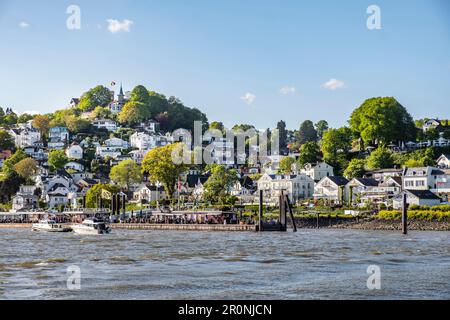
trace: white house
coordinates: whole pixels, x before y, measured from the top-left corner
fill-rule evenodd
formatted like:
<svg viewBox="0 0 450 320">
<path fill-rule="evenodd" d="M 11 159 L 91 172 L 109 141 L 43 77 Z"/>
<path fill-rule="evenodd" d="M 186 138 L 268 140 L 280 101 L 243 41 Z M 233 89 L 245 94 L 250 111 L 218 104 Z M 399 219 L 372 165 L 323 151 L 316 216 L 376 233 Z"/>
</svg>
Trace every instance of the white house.
<svg viewBox="0 0 450 320">
<path fill-rule="evenodd" d="M 244 177 L 240 179 L 235 182 L 231 189 L 230 194 L 234 196 L 246 196 L 250 195 L 255 191 L 254 184 L 251 178 L 247 176 L 244 176 Z"/>
<path fill-rule="evenodd" d="M 437 176 L 436 174 L 438 169 L 431 167 L 414 167 L 410 168 L 407 168 L 404 173 L 403 178 L 403 189 L 408 190 L 425 190 L 434 189 Z"/>
<path fill-rule="evenodd" d="M 49 140 L 60 141 L 65 142 L 69 141 L 69 130 L 65 127 L 60 126 L 56 126 L 49 129 Z"/>
<path fill-rule="evenodd" d="M 415 205 L 424 206 L 422 205 L 431 206 L 435 206 L 441 204 L 441 199 L 429 190 L 406 190 L 402 191 L 407 194 L 407 204 L 411 205 Z M 394 198 L 393 203 L 393 207 L 397 210 L 402 208 L 403 204 L 403 193 Z"/>
<path fill-rule="evenodd" d="M 49 129 L 49 135 L 48 148 L 51 149 L 59 150 L 63 150 L 65 146 L 69 141 L 69 132 L 67 128 L 65 127 L 57 126 Z"/>
<path fill-rule="evenodd" d="M 314 190 L 314 199 L 318 200 L 322 199 L 334 203 L 342 203 L 343 200 L 345 200 L 345 187 L 349 181 L 345 177 L 335 176 L 325 177 L 315 185 Z"/>
<path fill-rule="evenodd" d="M 316 182 L 320 181 L 321 180 L 325 177 L 335 176 L 334 175 L 334 168 L 325 162 L 319 162 L 315 164 L 307 164 L 302 168 L 300 172 L 305 174 L 311 178 Z"/>
<path fill-rule="evenodd" d="M 430 191 L 440 196 L 442 196 L 447 202 L 450 198 L 450 169 L 440 169 L 434 171 L 435 177 L 433 188 L 430 189 Z"/>
<path fill-rule="evenodd" d="M 112 158 L 116 158 L 120 156 L 122 154 L 121 149 L 122 148 L 113 147 L 99 146 L 96 148 L 96 152 L 95 155 L 100 158 L 108 158 L 106 157 Z"/>
<path fill-rule="evenodd" d="M 442 124 L 436 119 L 427 119 L 423 124 L 423 131 L 425 132 L 431 129 L 434 129 L 440 126 Z"/>
<path fill-rule="evenodd" d="M 79 160 L 83 159 L 83 149 L 80 145 L 76 144 L 73 144 L 66 149 L 66 154 L 69 159 L 74 159 Z"/>
<path fill-rule="evenodd" d="M 41 141 L 41 137 L 40 132 L 34 129 L 25 128 L 23 129 L 13 129 L 9 130 L 10 135 L 13 137 L 15 145 L 20 148 L 24 148 L 29 146 L 33 146 L 35 143 Z"/>
<path fill-rule="evenodd" d="M 39 200 L 37 195 L 35 195 L 35 192 L 37 188 L 34 186 L 20 186 L 19 192 L 13 197 L 12 202 L 12 210 L 15 211 L 20 211 L 37 209 L 38 207 L 38 200 Z"/>
<path fill-rule="evenodd" d="M 150 134 L 143 132 L 137 132 L 130 136 L 130 141 L 131 147 L 139 149 L 141 151 L 145 151 L 147 152 L 153 149 L 161 146 L 165 146 L 171 143 L 171 137 L 166 136 L 158 134 Z"/>
<path fill-rule="evenodd" d="M 442 154 L 437 160 L 437 166 L 442 169 L 450 168 L 450 155 L 446 154 Z"/>
<path fill-rule="evenodd" d="M 122 139 L 114 137 L 105 141 L 105 146 L 109 147 L 125 149 L 129 148 L 129 143 L 126 141 Z"/>
<path fill-rule="evenodd" d="M 154 134 L 158 131 L 159 125 L 159 123 L 153 120 L 149 120 L 141 123 L 134 128 L 139 129 L 149 133 Z"/>
<path fill-rule="evenodd" d="M 158 187 L 154 185 L 148 184 L 143 183 L 137 188 L 133 194 L 133 197 L 134 201 L 139 202 L 144 202 L 149 203 L 155 201 L 160 201 L 166 199 L 166 194 L 165 189 L 161 186 Z"/>
<path fill-rule="evenodd" d="M 314 182 L 311 178 L 304 174 L 294 175 L 273 175 L 265 174 L 257 181 L 258 191 L 263 190 L 264 197 L 266 202 L 274 203 L 278 203 L 279 197 L 282 193 L 287 194 L 292 202 L 296 202 L 301 199 L 312 198 L 314 191 Z"/>
<path fill-rule="evenodd" d="M 64 167 L 64 169 L 68 170 L 69 169 L 74 170 L 79 172 L 83 172 L 84 170 L 84 165 L 80 164 L 81 163 L 73 162 L 74 161 L 67 163 Z"/>
<path fill-rule="evenodd" d="M 97 119 L 92 122 L 92 124 L 93 126 L 99 129 L 105 129 L 109 131 L 113 132 L 117 130 L 117 124 L 115 121 L 108 119 Z"/>
<path fill-rule="evenodd" d="M 145 151 L 138 150 L 134 150 L 129 153 L 130 157 L 131 155 L 132 160 L 138 164 L 141 164 L 147 152 Z"/>
</svg>

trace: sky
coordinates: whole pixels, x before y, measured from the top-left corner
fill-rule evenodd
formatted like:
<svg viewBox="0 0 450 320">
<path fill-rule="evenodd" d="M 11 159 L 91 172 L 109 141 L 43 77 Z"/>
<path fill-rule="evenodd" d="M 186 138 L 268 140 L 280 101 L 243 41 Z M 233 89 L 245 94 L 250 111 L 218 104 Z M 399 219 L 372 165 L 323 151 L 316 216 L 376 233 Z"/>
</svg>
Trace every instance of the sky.
<svg viewBox="0 0 450 320">
<path fill-rule="evenodd" d="M 125 92 L 139 84 L 168 96 L 176 96 L 187 106 L 196 107 L 206 113 L 210 121 L 222 121 L 228 128 L 238 123 L 250 123 L 259 128 L 273 128 L 279 120 L 286 120 L 288 128 L 295 129 L 306 119 L 314 121 L 325 119 L 334 127 L 346 125 L 352 111 L 370 97 L 393 96 L 416 118 L 431 117 L 450 118 L 450 0 L 348 0 L 344 1 L 324 0 L 183 0 L 142 1 L 138 0 L 41 0 L 0 0 L 0 106 L 12 108 L 18 112 L 48 113 L 66 107 L 71 99 L 99 84 L 110 86 L 111 82 L 123 83 Z M 81 11 L 80 29 L 67 29 L 67 21 L 71 15 L 66 12 L 70 5 L 77 5 Z M 367 22 L 373 12 L 366 12 L 370 4 L 380 8 L 380 29 L 368 29 Z"/>
</svg>

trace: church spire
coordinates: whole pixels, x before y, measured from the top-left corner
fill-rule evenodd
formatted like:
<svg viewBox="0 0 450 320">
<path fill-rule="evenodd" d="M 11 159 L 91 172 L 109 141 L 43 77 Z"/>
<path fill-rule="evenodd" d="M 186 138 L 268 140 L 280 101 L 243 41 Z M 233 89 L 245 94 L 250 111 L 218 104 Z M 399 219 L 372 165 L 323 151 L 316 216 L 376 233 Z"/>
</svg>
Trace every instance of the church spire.
<svg viewBox="0 0 450 320">
<path fill-rule="evenodd" d="M 121 83 L 120 90 L 118 97 L 118 102 L 121 104 L 125 103 L 124 102 L 124 95 L 122 85 Z"/>
</svg>

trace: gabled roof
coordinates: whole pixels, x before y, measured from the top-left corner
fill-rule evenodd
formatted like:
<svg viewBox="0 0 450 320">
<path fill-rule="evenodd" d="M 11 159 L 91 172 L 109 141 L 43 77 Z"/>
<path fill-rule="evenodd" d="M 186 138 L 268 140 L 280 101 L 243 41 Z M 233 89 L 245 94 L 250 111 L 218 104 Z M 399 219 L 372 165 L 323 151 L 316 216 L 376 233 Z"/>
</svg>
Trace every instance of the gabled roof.
<svg viewBox="0 0 450 320">
<path fill-rule="evenodd" d="M 209 176 L 207 175 L 187 175 L 186 180 L 187 184 L 189 188 L 193 188 L 200 182 L 202 185 L 208 180 Z"/>
<path fill-rule="evenodd" d="M 417 197 L 417 198 L 431 200 L 440 200 L 440 198 L 429 190 L 405 190 L 409 193 Z"/>
<path fill-rule="evenodd" d="M 248 176 L 245 176 L 241 179 L 240 180 L 241 186 L 245 187 L 246 189 L 250 189 L 254 187 L 254 183 L 252 179 Z"/>
<path fill-rule="evenodd" d="M 329 176 L 331 177 L 326 177 L 323 179 L 329 179 L 334 183 L 339 186 L 341 186 L 346 185 L 349 181 L 345 177 L 339 176 Z"/>
<path fill-rule="evenodd" d="M 388 181 L 391 180 L 395 182 L 399 187 L 402 187 L 402 177 L 396 176 L 392 177 L 390 177 L 383 182 L 380 186 L 386 186 Z"/>
<path fill-rule="evenodd" d="M 353 179 L 357 181 L 361 184 L 365 186 L 370 186 L 375 187 L 379 185 L 379 182 L 377 180 L 370 178 L 355 178 Z"/>
</svg>

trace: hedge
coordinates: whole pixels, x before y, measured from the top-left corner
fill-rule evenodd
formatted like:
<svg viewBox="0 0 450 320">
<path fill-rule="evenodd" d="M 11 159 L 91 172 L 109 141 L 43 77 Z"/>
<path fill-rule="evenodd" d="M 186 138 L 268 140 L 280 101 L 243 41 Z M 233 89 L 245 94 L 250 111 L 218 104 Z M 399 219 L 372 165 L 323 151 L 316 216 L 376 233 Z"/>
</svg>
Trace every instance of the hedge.
<svg viewBox="0 0 450 320">
<path fill-rule="evenodd" d="M 443 220 L 450 219 L 450 212 L 446 211 L 426 210 L 409 210 L 408 213 L 408 219 L 429 220 Z M 382 219 L 393 220 L 398 220 L 402 218 L 402 214 L 401 211 L 388 211 L 380 211 L 376 218 Z"/>
</svg>

